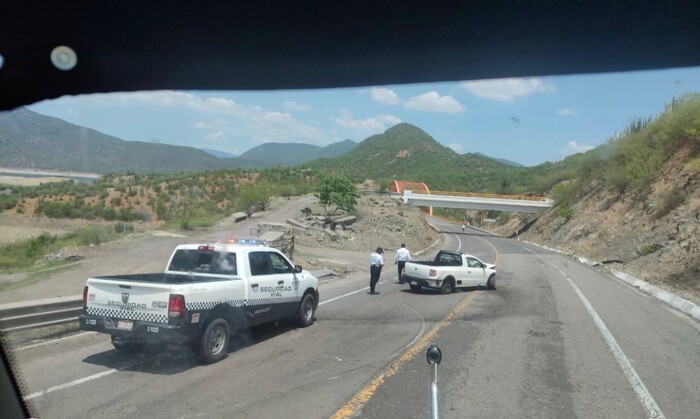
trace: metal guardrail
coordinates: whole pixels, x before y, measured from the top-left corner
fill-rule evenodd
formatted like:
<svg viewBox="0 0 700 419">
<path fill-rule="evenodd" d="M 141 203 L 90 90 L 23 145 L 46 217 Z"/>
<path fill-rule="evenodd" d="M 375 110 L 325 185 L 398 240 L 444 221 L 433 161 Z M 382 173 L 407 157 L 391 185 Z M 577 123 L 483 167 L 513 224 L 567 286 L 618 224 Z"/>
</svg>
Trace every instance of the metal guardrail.
<svg viewBox="0 0 700 419">
<path fill-rule="evenodd" d="M 72 322 L 76 322 L 83 309 L 82 295 L 74 296 L 54 298 L 50 299 L 29 301 L 0 305 L 0 332 L 6 333 L 68 323 Z"/>
</svg>

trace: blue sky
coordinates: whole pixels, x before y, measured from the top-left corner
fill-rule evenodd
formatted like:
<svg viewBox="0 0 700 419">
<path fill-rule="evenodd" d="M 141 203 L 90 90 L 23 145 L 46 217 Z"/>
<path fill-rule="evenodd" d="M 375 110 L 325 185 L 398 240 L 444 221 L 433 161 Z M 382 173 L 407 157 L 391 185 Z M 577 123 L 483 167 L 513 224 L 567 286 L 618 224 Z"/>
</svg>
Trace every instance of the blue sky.
<svg viewBox="0 0 700 419">
<path fill-rule="evenodd" d="M 460 153 L 478 152 L 528 165 L 557 160 L 574 153 L 584 151 L 602 143 L 621 130 L 631 117 L 657 115 L 673 97 L 689 92 L 700 92 L 700 67 L 639 72 L 504 79 L 464 82 L 432 83 L 336 89 L 240 92 L 234 91 L 166 91 L 100 94 L 68 97 L 33 104 L 29 109 L 128 140 L 149 141 L 214 149 L 239 154 L 264 142 L 302 142 L 322 146 L 348 138 L 357 141 L 381 132 L 400 122 L 408 122 L 421 128 L 438 141 Z"/>
</svg>

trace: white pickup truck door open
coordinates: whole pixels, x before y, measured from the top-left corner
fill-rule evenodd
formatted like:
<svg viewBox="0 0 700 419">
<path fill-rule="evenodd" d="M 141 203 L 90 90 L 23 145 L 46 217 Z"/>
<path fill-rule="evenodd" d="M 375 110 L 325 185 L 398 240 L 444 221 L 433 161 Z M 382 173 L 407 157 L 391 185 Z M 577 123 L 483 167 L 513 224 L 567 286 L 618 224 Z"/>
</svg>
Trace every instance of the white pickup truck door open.
<svg viewBox="0 0 700 419">
<path fill-rule="evenodd" d="M 467 266 L 466 265 L 466 270 L 468 278 L 467 281 L 467 285 L 472 286 L 477 286 L 486 284 L 485 270 L 482 263 L 478 259 L 471 257 L 465 257 Z"/>
</svg>

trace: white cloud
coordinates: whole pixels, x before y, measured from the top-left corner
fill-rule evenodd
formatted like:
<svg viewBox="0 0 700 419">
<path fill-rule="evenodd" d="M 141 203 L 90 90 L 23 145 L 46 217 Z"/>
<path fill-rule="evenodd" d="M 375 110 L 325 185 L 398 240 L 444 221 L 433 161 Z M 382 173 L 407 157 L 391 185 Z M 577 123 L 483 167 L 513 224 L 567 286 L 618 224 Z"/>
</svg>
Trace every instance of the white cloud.
<svg viewBox="0 0 700 419">
<path fill-rule="evenodd" d="M 402 122 L 401 119 L 392 115 L 387 115 L 381 114 L 374 117 L 361 119 L 354 118 L 351 112 L 343 109 L 339 117 L 334 117 L 332 122 L 341 127 L 350 130 L 357 137 L 381 133 L 392 126 Z"/>
<path fill-rule="evenodd" d="M 222 131 L 218 131 L 216 132 L 212 132 L 207 134 L 205 137 L 206 140 L 217 142 L 225 139 L 225 135 Z"/>
<path fill-rule="evenodd" d="M 565 153 L 569 154 L 580 153 L 585 152 L 594 148 L 596 146 L 579 144 L 575 141 L 569 141 L 566 146 L 562 151 Z"/>
<path fill-rule="evenodd" d="M 457 143 L 451 143 L 447 146 L 451 149 L 456 152 L 461 154 L 463 149 L 463 147 L 461 144 Z"/>
<path fill-rule="evenodd" d="M 551 93 L 556 91 L 554 86 L 544 82 L 538 78 L 505 78 L 501 79 L 496 79 L 476 81 L 467 81 L 459 83 L 463 88 L 476 96 L 491 100 L 506 102 L 510 102 L 517 98 L 528 96 L 537 93 Z"/>
<path fill-rule="evenodd" d="M 394 105 L 400 103 L 401 101 L 398 95 L 392 90 L 387 88 L 381 87 L 371 87 L 371 96 L 374 101 L 380 103 L 390 105 Z"/>
<path fill-rule="evenodd" d="M 200 113 L 209 118 L 204 118 L 192 124 L 194 128 L 212 131 L 204 137 L 213 141 L 219 132 L 235 142 L 246 141 L 256 144 L 272 141 L 277 142 L 291 142 L 324 143 L 331 140 L 317 128 L 302 122 L 285 112 L 267 111 L 259 105 L 242 105 L 229 98 L 221 97 L 206 97 L 178 91 L 150 91 L 142 92 L 96 94 L 78 97 L 73 100 L 86 100 L 93 104 L 108 106 L 116 106 L 145 105 L 154 108 L 172 108 Z M 304 106 L 294 102 L 288 102 L 299 109 Z"/>
<path fill-rule="evenodd" d="M 407 100 L 404 105 L 406 108 L 411 109 L 429 112 L 438 112 L 450 114 L 455 114 L 464 111 L 464 107 L 456 99 L 450 95 L 440 96 L 438 92 L 434 91 L 429 91 L 429 92 L 413 97 Z"/>
<path fill-rule="evenodd" d="M 284 101 L 283 103 L 283 107 L 292 111 L 305 112 L 311 109 L 310 106 L 305 105 L 292 101 Z"/>
<path fill-rule="evenodd" d="M 576 112 L 572 109 L 568 108 L 565 108 L 557 110 L 557 114 L 561 116 L 570 116 L 575 114 Z"/>
</svg>

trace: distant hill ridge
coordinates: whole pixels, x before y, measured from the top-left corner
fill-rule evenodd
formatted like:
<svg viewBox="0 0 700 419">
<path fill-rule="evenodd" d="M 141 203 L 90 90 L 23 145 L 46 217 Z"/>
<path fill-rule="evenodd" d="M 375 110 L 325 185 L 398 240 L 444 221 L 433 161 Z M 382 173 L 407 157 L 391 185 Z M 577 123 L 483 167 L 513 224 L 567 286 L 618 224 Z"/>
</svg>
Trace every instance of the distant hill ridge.
<svg viewBox="0 0 700 419">
<path fill-rule="evenodd" d="M 270 162 L 274 162 L 281 165 L 291 166 L 295 166 L 321 158 L 332 157 L 339 156 L 353 149 L 358 144 L 351 140 L 347 139 L 342 141 L 328 145 L 324 147 L 302 143 L 284 143 L 272 142 L 259 145 L 243 153 L 239 157 L 244 159 Z"/>
<path fill-rule="evenodd" d="M 472 191 L 496 190 L 504 172 L 513 168 L 490 158 L 468 153 L 460 155 L 439 143 L 418 127 L 407 123 L 402 123 L 390 128 L 381 134 L 374 135 L 359 143 L 347 139 L 324 147 L 298 143 L 267 143 L 256 147 L 235 158 L 219 157 L 198 148 L 137 141 L 127 141 L 52 117 L 42 115 L 25 108 L 0 113 L 0 167 L 5 167 L 102 173 L 132 171 L 138 173 L 194 172 L 217 169 L 256 169 L 278 166 L 306 166 L 342 172 L 360 181 L 368 178 L 414 180 L 426 182 L 433 188 Z"/>
</svg>

